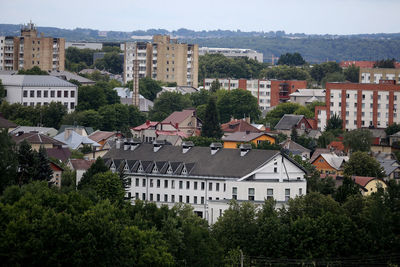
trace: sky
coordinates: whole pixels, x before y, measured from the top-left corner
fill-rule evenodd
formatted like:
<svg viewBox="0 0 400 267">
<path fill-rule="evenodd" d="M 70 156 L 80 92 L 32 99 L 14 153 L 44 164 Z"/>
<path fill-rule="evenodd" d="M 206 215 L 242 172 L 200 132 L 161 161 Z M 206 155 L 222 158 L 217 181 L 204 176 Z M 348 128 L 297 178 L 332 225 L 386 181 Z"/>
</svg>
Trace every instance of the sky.
<svg viewBox="0 0 400 267">
<path fill-rule="evenodd" d="M 198 1 L 166 0 L 68 0 L 64 1 L 54 0 L 0 0 L 0 24 L 22 24 L 31 21 L 38 26 L 56 27 L 65 29 L 88 28 L 105 31 L 126 31 L 154 29 L 176 30 L 182 28 L 197 30 L 214 30 L 269 31 L 283 30 L 288 33 L 326 34 L 396 33 L 400 31 L 398 26 L 400 5 L 400 0 L 234 0 L 202 0 Z"/>
</svg>

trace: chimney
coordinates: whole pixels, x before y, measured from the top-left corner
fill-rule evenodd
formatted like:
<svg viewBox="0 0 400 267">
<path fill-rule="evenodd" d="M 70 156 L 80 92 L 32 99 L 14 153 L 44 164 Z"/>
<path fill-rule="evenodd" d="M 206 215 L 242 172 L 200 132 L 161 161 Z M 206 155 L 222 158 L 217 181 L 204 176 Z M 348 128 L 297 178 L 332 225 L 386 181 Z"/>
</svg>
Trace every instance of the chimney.
<svg viewBox="0 0 400 267">
<path fill-rule="evenodd" d="M 127 150 L 129 150 L 130 146 L 130 141 L 129 143 L 127 139 L 125 139 L 124 142 L 124 148 L 125 152 Z"/>
<path fill-rule="evenodd" d="M 153 151 L 156 152 L 161 149 L 164 144 L 165 146 L 165 141 L 163 140 L 156 140 L 154 141 L 153 142 Z"/>
<path fill-rule="evenodd" d="M 217 153 L 221 148 L 222 150 L 222 144 L 217 142 L 213 143 L 215 142 L 211 143 L 210 147 L 211 149 L 211 155 L 213 155 Z"/>
<path fill-rule="evenodd" d="M 242 157 L 246 155 L 252 148 L 252 145 L 250 144 L 241 144 L 239 148 L 240 148 L 240 156 Z"/>
<path fill-rule="evenodd" d="M 150 125 L 150 120 L 146 120 L 146 125 Z"/>
<path fill-rule="evenodd" d="M 120 149 L 121 147 L 121 141 L 120 140 L 116 140 L 116 149 Z"/>
<path fill-rule="evenodd" d="M 139 148 L 140 143 L 141 143 L 140 139 L 136 138 L 132 138 L 130 141 L 130 145 L 131 151 L 134 151 L 138 146 Z"/>
<path fill-rule="evenodd" d="M 73 129 L 74 128 L 66 128 L 64 132 L 64 140 L 66 140 L 71 136 Z"/>
<path fill-rule="evenodd" d="M 191 141 L 184 141 L 182 144 L 182 151 L 183 153 L 187 153 L 194 145 L 195 144 Z"/>
</svg>

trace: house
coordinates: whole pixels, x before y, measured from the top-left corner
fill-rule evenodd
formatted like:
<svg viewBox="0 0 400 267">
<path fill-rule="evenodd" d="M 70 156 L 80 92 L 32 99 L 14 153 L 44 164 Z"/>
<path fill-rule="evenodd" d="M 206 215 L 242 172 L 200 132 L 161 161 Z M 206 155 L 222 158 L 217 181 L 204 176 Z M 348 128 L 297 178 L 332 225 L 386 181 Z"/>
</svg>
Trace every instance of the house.
<svg viewBox="0 0 400 267">
<path fill-rule="evenodd" d="M 159 134 L 155 141 L 163 141 L 167 144 L 170 144 L 174 146 L 181 146 L 185 137 L 183 137 L 179 135 Z"/>
<path fill-rule="evenodd" d="M 54 138 L 52 138 L 46 135 L 35 132 L 32 132 L 26 133 L 21 132 L 11 135 L 12 140 L 18 145 L 25 140 L 26 141 L 30 144 L 33 150 L 38 151 L 39 151 L 40 147 L 43 147 L 47 149 L 50 148 L 57 148 L 61 147 L 65 145 L 65 143 L 61 141 Z"/>
<path fill-rule="evenodd" d="M 98 147 L 99 150 L 107 148 L 108 150 L 109 148 L 110 147 L 105 147 L 107 143 L 107 141 L 112 140 L 116 138 L 116 133 L 114 132 L 103 131 L 97 130 L 89 135 L 88 137 L 92 140 L 100 144 L 100 147 Z"/>
<path fill-rule="evenodd" d="M 392 179 L 399 179 L 400 177 L 400 164 L 397 159 L 395 155 L 392 153 L 380 153 L 372 152 L 371 155 L 373 157 L 377 160 L 384 169 L 386 175 L 384 180 L 386 181 Z"/>
<path fill-rule="evenodd" d="M 48 71 L 48 72 L 50 76 L 54 76 L 67 81 L 74 80 L 79 82 L 80 84 L 85 85 L 93 85 L 97 82 L 91 80 L 84 77 L 68 71 L 52 70 L 53 71 Z"/>
<path fill-rule="evenodd" d="M 348 148 L 345 147 L 343 143 L 343 141 L 330 141 L 332 142 L 328 144 L 327 147 L 330 151 L 340 151 L 344 153 L 347 153 L 348 152 Z"/>
<path fill-rule="evenodd" d="M 280 144 L 281 146 L 285 151 L 294 155 L 300 155 L 304 161 L 310 159 L 310 154 L 311 150 L 308 149 L 293 141 L 289 139 Z"/>
<path fill-rule="evenodd" d="M 233 133 L 238 132 L 247 132 L 258 133 L 262 132 L 257 128 L 252 125 L 245 119 L 233 119 L 232 117 L 231 121 L 228 122 L 221 125 L 221 129 L 224 133 L 224 137 L 228 136 Z"/>
<path fill-rule="evenodd" d="M 181 147 L 168 145 L 158 142 L 146 144 L 128 140 L 124 142 L 117 141 L 115 146 L 104 156 L 104 160 L 111 171 L 124 170 L 130 181 L 130 185 L 127 191 L 127 196 L 133 200 L 140 200 L 154 202 L 158 205 L 167 205 L 171 207 L 177 203 L 186 203 L 191 205 L 196 213 L 211 224 L 215 223 L 225 210 L 229 208 L 229 202 L 233 199 L 240 201 L 251 201 L 257 204 L 262 204 L 266 198 L 275 198 L 279 207 L 291 198 L 305 194 L 307 182 L 304 177 L 306 171 L 297 163 L 289 157 L 279 151 L 251 149 L 249 145 L 242 145 L 240 149 L 224 149 L 220 143 L 214 143 L 209 147 L 197 147 L 189 142 L 184 142 Z"/>
<path fill-rule="evenodd" d="M 50 180 L 54 185 L 60 188 L 61 186 L 61 182 L 62 174 L 64 170 L 61 166 L 53 162 L 50 162 L 50 168 L 51 168 L 53 172 L 52 177 Z"/>
<path fill-rule="evenodd" d="M 237 132 L 233 133 L 226 137 L 221 138 L 224 142 L 224 148 L 237 148 L 240 144 L 247 143 L 253 143 L 254 145 L 258 145 L 262 143 L 263 142 L 267 141 L 272 144 L 275 144 L 275 137 L 263 132 L 253 133 L 248 131 L 246 132 Z"/>
<path fill-rule="evenodd" d="M 74 129 L 72 130 L 74 131 L 80 135 L 85 136 L 87 136 L 93 133 L 94 131 L 95 130 L 91 127 L 88 127 L 76 125 L 61 125 L 61 126 L 57 134 L 59 134 L 65 131 L 66 128 Z"/>
<path fill-rule="evenodd" d="M 156 131 L 156 127 L 159 123 L 159 122 L 147 120 L 145 123 L 136 127 L 131 128 L 131 132 L 133 137 L 138 138 L 143 142 L 152 142 L 157 138 Z"/>
<path fill-rule="evenodd" d="M 4 129 L 8 129 L 8 133 L 9 132 L 16 128 L 17 127 L 19 126 L 13 122 L 8 120 L 4 118 L 2 114 L 0 112 L 0 130 Z"/>
<path fill-rule="evenodd" d="M 199 135 L 200 133 L 201 128 L 202 124 L 201 120 L 196 116 L 196 110 L 194 109 L 184 109 L 186 110 L 178 111 L 174 112 L 161 122 L 161 126 L 163 129 L 165 125 L 170 125 L 174 126 L 177 130 L 184 132 L 187 136 L 192 136 Z M 164 129 L 168 131 L 168 128 Z"/>
<path fill-rule="evenodd" d="M 374 177 L 353 176 L 352 176 L 352 180 L 358 185 L 360 186 L 360 191 L 363 196 L 367 196 L 378 191 L 379 187 L 380 188 L 386 189 L 387 187 L 386 183 L 384 181 Z"/>
<path fill-rule="evenodd" d="M 325 90 L 323 89 L 297 89 L 297 90 L 289 95 L 290 97 L 290 102 L 295 103 L 297 103 L 303 106 L 310 104 L 314 102 L 325 102 Z"/>
<path fill-rule="evenodd" d="M 112 90 L 116 91 L 119 97 L 122 104 L 131 105 L 133 105 L 133 91 L 132 91 L 128 88 L 117 87 Z M 141 95 L 139 95 L 139 107 L 138 107 L 141 112 L 149 112 L 149 111 L 154 105 L 154 103 Z"/>
<path fill-rule="evenodd" d="M 74 150 L 82 148 L 85 146 L 89 146 L 92 147 L 92 150 L 95 150 L 102 146 L 101 145 L 91 139 L 87 136 L 84 136 L 77 133 L 74 129 L 75 128 L 65 128 L 64 132 L 59 133 L 58 135 L 53 138 L 55 139 L 66 144 L 69 148 Z"/>
<path fill-rule="evenodd" d="M 76 159 L 70 159 L 67 164 L 68 167 L 72 170 L 76 171 L 76 185 L 78 185 L 83 175 L 90 167 L 95 161 L 95 160 Z"/>
<path fill-rule="evenodd" d="M 162 93 L 167 92 L 174 92 L 184 94 L 182 95 L 194 93 L 199 91 L 198 89 L 192 86 L 182 86 L 170 87 L 162 86 L 162 90 L 161 91 L 157 93 L 157 99 Z"/>
<path fill-rule="evenodd" d="M 58 160 L 61 162 L 65 163 L 71 156 L 71 152 L 69 148 L 63 147 L 56 147 L 54 148 L 48 148 L 46 149 L 47 155 L 49 158 L 53 158 Z"/>
<path fill-rule="evenodd" d="M 25 106 L 47 106 L 51 102 L 58 102 L 63 104 L 67 108 L 68 112 L 74 111 L 78 101 L 78 91 L 77 86 L 59 78 L 47 75 L 0 75 L 0 79 L 6 91 L 6 95 L 5 99 L 9 104 L 19 103 Z"/>
<path fill-rule="evenodd" d="M 286 136 L 290 136 L 292 130 L 294 127 L 297 131 L 299 135 L 305 134 L 307 130 L 311 130 L 313 128 L 312 127 L 305 117 L 304 115 L 285 114 L 275 126 L 274 129 L 279 132 L 288 135 Z"/>
<path fill-rule="evenodd" d="M 139 126 L 131 128 L 131 131 L 134 138 L 138 138 L 142 142 L 151 143 L 156 140 L 165 140 L 173 144 L 180 145 L 183 139 L 188 137 L 186 133 L 176 128 L 177 125 L 173 125 L 172 123 L 164 123 L 154 122 L 147 120 L 145 123 Z M 177 137 L 171 137 L 175 135 Z"/>
<path fill-rule="evenodd" d="M 56 136 L 58 132 L 55 128 L 47 127 L 43 127 L 25 126 L 19 126 L 14 129 L 15 130 L 10 131 L 10 134 L 15 134 L 19 132 L 27 133 L 32 132 L 37 132 L 41 134 L 48 135 L 46 136 L 52 137 Z"/>
<path fill-rule="evenodd" d="M 339 156 L 332 152 L 333 153 L 323 153 L 318 156 L 312 161 L 310 161 L 316 168 L 316 169 L 322 173 L 331 174 L 337 174 L 342 175 L 343 171 L 344 163 L 348 161 L 350 157 L 344 156 Z"/>
</svg>

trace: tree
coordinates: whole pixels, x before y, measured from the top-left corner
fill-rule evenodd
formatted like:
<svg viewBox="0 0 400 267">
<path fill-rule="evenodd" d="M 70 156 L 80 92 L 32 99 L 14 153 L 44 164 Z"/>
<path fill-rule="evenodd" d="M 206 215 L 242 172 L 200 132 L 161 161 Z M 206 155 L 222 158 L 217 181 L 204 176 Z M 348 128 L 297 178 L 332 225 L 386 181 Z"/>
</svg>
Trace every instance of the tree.
<svg viewBox="0 0 400 267">
<path fill-rule="evenodd" d="M 220 83 L 218 79 L 216 79 L 211 83 L 210 92 L 213 93 L 220 89 Z"/>
<path fill-rule="evenodd" d="M 273 128 L 285 114 L 292 114 L 301 107 L 300 105 L 296 103 L 292 103 L 288 102 L 289 103 L 283 103 L 279 104 L 273 109 L 267 113 L 265 118 L 265 122 L 270 124 L 270 127 Z"/>
<path fill-rule="evenodd" d="M 33 177 L 33 180 L 45 181 L 49 182 L 52 177 L 53 173 L 53 171 L 50 166 L 50 162 L 47 156 L 47 153 L 45 148 L 41 146 L 38 153 L 37 154 L 37 166 L 36 175 L 37 176 Z"/>
<path fill-rule="evenodd" d="M 82 189 L 86 187 L 93 187 L 95 183 L 93 178 L 96 174 L 100 173 L 104 173 L 108 171 L 109 171 L 102 158 L 98 157 L 96 160 L 90 167 L 83 175 L 78 185 L 78 189 Z"/>
<path fill-rule="evenodd" d="M 325 128 L 325 131 L 328 131 L 338 129 L 342 129 L 343 125 L 343 121 L 342 120 L 339 116 L 339 115 L 335 113 L 327 120 L 327 124 Z"/>
<path fill-rule="evenodd" d="M 396 59 L 392 58 L 393 59 L 385 59 L 379 60 L 374 63 L 374 68 L 395 68 Z"/>
<path fill-rule="evenodd" d="M 326 83 L 331 82 L 344 82 L 346 79 L 344 75 L 340 72 L 336 72 L 332 73 L 327 73 L 325 77 L 322 79 L 321 83 L 323 88 L 325 88 L 326 84 Z"/>
<path fill-rule="evenodd" d="M 297 142 L 298 136 L 298 135 L 297 131 L 295 127 L 293 127 L 291 131 L 291 140 L 295 142 Z"/>
<path fill-rule="evenodd" d="M 303 65 L 306 63 L 302 56 L 298 53 L 297 52 L 292 54 L 291 53 L 287 53 L 283 55 L 281 55 L 277 63 L 278 65 L 282 65 L 297 66 Z"/>
<path fill-rule="evenodd" d="M 359 76 L 360 68 L 354 65 L 351 65 L 351 66 L 344 70 L 345 79 L 353 83 L 359 83 Z"/>
<path fill-rule="evenodd" d="M 108 52 L 110 53 L 105 53 L 104 57 L 96 60 L 95 65 L 96 68 L 101 70 L 105 70 L 114 74 L 118 74 L 122 73 L 123 69 L 123 59 L 119 54 L 118 52 Z"/>
<path fill-rule="evenodd" d="M 49 73 L 45 71 L 42 71 L 39 66 L 35 66 L 30 69 L 26 70 L 19 70 L 18 73 L 20 75 L 49 75 Z"/>
<path fill-rule="evenodd" d="M 190 98 L 193 104 L 193 106 L 197 107 L 201 105 L 206 105 L 208 102 L 208 100 L 211 95 L 212 94 L 208 91 L 204 89 L 199 89 L 201 90 L 190 94 Z"/>
<path fill-rule="evenodd" d="M 343 203 L 351 196 L 360 194 L 360 190 L 358 185 L 350 178 L 346 176 L 345 176 L 342 184 L 337 190 L 334 196 L 335 200 L 341 203 Z"/>
<path fill-rule="evenodd" d="M 394 123 L 392 124 L 385 129 L 385 131 L 388 136 L 391 135 L 392 135 L 400 131 L 400 124 Z"/>
<path fill-rule="evenodd" d="M 2 81 L 0 78 L 0 105 L 2 102 L 3 98 L 5 98 L 5 89 L 3 83 L 2 85 Z"/>
<path fill-rule="evenodd" d="M 311 79 L 310 75 L 306 69 L 302 68 L 294 67 L 295 66 L 278 65 L 280 66 L 275 66 L 271 68 L 266 68 L 261 71 L 260 70 L 259 78 L 264 79 L 270 79 L 289 80 L 309 80 Z"/>
<path fill-rule="evenodd" d="M 350 149 L 351 152 L 361 151 L 365 152 L 369 152 L 372 142 L 372 134 L 369 130 L 365 129 L 357 129 L 355 130 L 349 131 L 344 133 L 343 138 L 343 143 L 346 147 Z"/>
<path fill-rule="evenodd" d="M 142 96 L 151 101 L 154 101 L 156 98 L 158 93 L 162 90 L 161 83 L 161 82 L 154 80 L 150 77 L 146 77 L 139 80 L 139 92 Z M 133 82 L 129 82 L 130 87 L 128 88 L 133 88 Z"/>
<path fill-rule="evenodd" d="M 188 95 L 183 95 L 179 93 L 173 92 L 165 92 L 157 98 L 152 109 L 150 110 L 149 115 L 150 120 L 161 121 L 175 111 L 180 111 L 191 106 L 191 102 Z"/>
<path fill-rule="evenodd" d="M 204 137 L 216 138 L 219 139 L 223 134 L 220 126 L 219 119 L 218 111 L 214 97 L 210 97 L 206 109 L 205 114 L 205 118 L 202 125 L 201 134 Z"/>
<path fill-rule="evenodd" d="M 208 147 L 213 143 L 218 142 L 218 143 L 222 143 L 224 142 L 220 139 L 208 137 L 200 136 L 192 136 L 187 138 L 186 138 L 182 141 L 191 141 L 193 142 L 195 146 Z"/>
<path fill-rule="evenodd" d="M 20 186 L 27 183 L 33 179 L 36 175 L 38 170 L 37 170 L 36 166 L 38 165 L 38 159 L 36 155 L 36 151 L 32 150 L 31 145 L 25 140 L 20 143 L 18 153 L 18 164 L 19 162 L 18 171 L 17 184 Z"/>
<path fill-rule="evenodd" d="M 331 142 L 335 140 L 335 137 L 332 131 L 324 131 L 319 137 L 317 141 L 317 144 L 319 148 L 326 148 Z"/>
<path fill-rule="evenodd" d="M 118 174 L 109 171 L 95 174 L 92 178 L 93 186 L 95 190 L 97 195 L 102 199 L 109 199 L 113 203 L 120 203 L 124 200 L 125 190 L 122 182 Z"/>
<path fill-rule="evenodd" d="M 56 129 L 59 129 L 61 125 L 62 118 L 67 114 L 67 108 L 61 103 L 53 102 L 49 102 L 51 103 L 47 106 L 43 106 L 42 109 L 43 121 L 43 125 L 46 127 L 52 127 Z"/>
<path fill-rule="evenodd" d="M 8 133 L 7 129 L 0 130 L 0 190 L 0 196 L 5 188 L 10 185 L 15 184 L 17 176 L 17 171 L 18 163 L 15 145 Z"/>
<path fill-rule="evenodd" d="M 376 159 L 372 157 L 366 152 L 357 151 L 351 154 L 349 161 L 344 164 L 344 174 L 350 176 L 364 176 L 381 178 L 385 177 L 385 172 L 383 168 L 380 164 Z"/>
</svg>

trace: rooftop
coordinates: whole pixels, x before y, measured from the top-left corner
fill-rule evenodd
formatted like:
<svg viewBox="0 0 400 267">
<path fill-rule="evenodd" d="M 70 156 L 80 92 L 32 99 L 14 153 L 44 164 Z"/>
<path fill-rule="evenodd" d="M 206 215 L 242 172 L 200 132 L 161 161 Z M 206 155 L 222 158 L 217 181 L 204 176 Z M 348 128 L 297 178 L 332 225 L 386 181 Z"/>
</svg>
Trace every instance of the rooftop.
<svg viewBox="0 0 400 267">
<path fill-rule="evenodd" d="M 251 132 L 236 132 L 234 133 L 233 133 L 228 136 L 222 138 L 223 141 L 243 142 L 249 142 L 261 136 L 265 135 L 269 136 L 271 136 L 263 132 L 259 132 L 255 133 Z"/>
<path fill-rule="evenodd" d="M 65 143 L 59 140 L 57 140 L 46 135 L 35 132 L 31 132 L 29 133 L 25 133 L 19 134 L 17 133 L 13 135 L 11 135 L 12 139 L 18 144 L 25 140 L 29 143 L 32 144 L 52 144 L 56 146 L 60 146 L 65 145 Z"/>
<path fill-rule="evenodd" d="M 48 75 L 0 75 L 0 80 L 2 80 L 2 84 L 6 86 L 17 86 L 38 87 L 77 87 L 77 86 L 64 80 L 57 77 L 52 76 Z"/>
<path fill-rule="evenodd" d="M 277 130 L 290 130 L 298 124 L 304 117 L 304 115 L 297 115 L 289 114 L 285 114 L 276 125 L 274 128 Z"/>
</svg>

